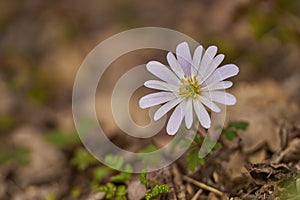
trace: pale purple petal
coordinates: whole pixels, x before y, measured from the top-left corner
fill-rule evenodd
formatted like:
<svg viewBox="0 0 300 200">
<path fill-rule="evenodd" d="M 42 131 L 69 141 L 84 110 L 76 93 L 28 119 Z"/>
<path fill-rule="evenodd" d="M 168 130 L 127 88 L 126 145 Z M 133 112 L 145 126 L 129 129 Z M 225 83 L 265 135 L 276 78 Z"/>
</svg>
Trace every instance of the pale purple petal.
<svg viewBox="0 0 300 200">
<path fill-rule="evenodd" d="M 222 90 L 230 88 L 233 84 L 231 81 L 222 81 L 220 82 L 214 83 L 206 86 L 202 88 L 202 91 L 209 91 L 218 90 Z"/>
<path fill-rule="evenodd" d="M 146 108 L 154 106 L 167 102 L 176 98 L 177 96 L 170 92 L 159 92 L 155 93 L 152 93 L 142 97 L 139 102 L 139 106 L 142 108 Z"/>
<path fill-rule="evenodd" d="M 200 95 L 204 96 L 210 100 L 214 102 L 220 103 L 226 105 L 234 105 L 236 102 L 236 98 L 231 94 L 226 92 L 220 91 L 214 91 L 210 92 L 204 92 Z"/>
<path fill-rule="evenodd" d="M 205 80 L 206 85 L 208 85 L 219 82 L 226 79 L 231 77 L 237 75 L 239 71 L 239 69 L 236 65 L 232 64 L 229 64 L 225 65 L 216 69 L 212 74 L 210 77 Z"/>
<path fill-rule="evenodd" d="M 163 82 L 164 81 L 154 80 L 148 80 L 150 81 L 146 81 L 144 84 L 145 87 L 153 89 L 168 91 L 172 91 L 174 93 L 178 93 L 178 87 L 169 83 Z"/>
<path fill-rule="evenodd" d="M 154 120 L 158 120 L 164 115 L 178 104 L 184 99 L 181 98 L 177 98 L 168 102 L 162 106 L 155 112 L 154 116 Z"/>
<path fill-rule="evenodd" d="M 222 54 L 220 54 L 213 58 L 213 59 L 210 63 L 206 69 L 206 71 L 201 75 L 203 78 L 200 84 L 204 81 L 214 72 L 224 59 L 226 57 Z"/>
<path fill-rule="evenodd" d="M 180 65 L 184 73 L 187 77 L 189 77 L 191 73 L 191 66 L 192 60 L 190 50 L 188 45 L 187 42 L 184 42 L 177 45 L 176 50 L 176 55 L 178 62 Z"/>
<path fill-rule="evenodd" d="M 201 61 L 200 67 L 198 73 L 199 74 L 197 74 L 200 79 L 198 80 L 203 80 L 205 72 L 207 71 L 207 67 L 208 68 L 210 63 L 211 63 L 217 52 L 217 47 L 215 46 L 210 46 L 205 52 Z"/>
<path fill-rule="evenodd" d="M 174 53 L 169 52 L 167 55 L 167 60 L 172 70 L 175 72 L 179 79 L 183 78 L 184 74 L 184 73 L 177 60 L 173 54 Z"/>
<path fill-rule="evenodd" d="M 192 125 L 193 121 L 193 109 L 192 100 L 190 97 L 187 101 L 186 105 L 185 106 L 185 122 L 187 129 L 190 129 Z"/>
<path fill-rule="evenodd" d="M 202 57 L 203 48 L 201 45 L 197 47 L 194 52 L 192 66 L 192 74 L 195 75 L 196 75 L 199 70 L 200 64 Z"/>
<path fill-rule="evenodd" d="M 155 61 L 151 61 L 147 63 L 146 67 L 148 71 L 154 75 L 162 80 L 175 85 L 178 86 L 179 86 L 181 82 L 173 72 L 164 65 L 162 63 Z"/>
<path fill-rule="evenodd" d="M 219 112 L 221 111 L 219 107 L 214 103 L 204 96 L 200 96 L 199 94 L 199 97 L 198 97 L 201 102 L 207 107 L 211 110 L 215 112 Z"/>
<path fill-rule="evenodd" d="M 167 132 L 169 135 L 173 135 L 178 131 L 183 119 L 184 115 L 184 110 L 183 105 L 182 107 L 183 102 L 177 106 L 170 117 L 170 118 L 167 125 Z"/>
<path fill-rule="evenodd" d="M 209 115 L 207 111 L 203 105 L 202 104 L 202 103 L 197 100 L 193 100 L 194 109 L 200 123 L 203 127 L 207 129 L 210 128 L 211 124 L 211 120 Z"/>
</svg>

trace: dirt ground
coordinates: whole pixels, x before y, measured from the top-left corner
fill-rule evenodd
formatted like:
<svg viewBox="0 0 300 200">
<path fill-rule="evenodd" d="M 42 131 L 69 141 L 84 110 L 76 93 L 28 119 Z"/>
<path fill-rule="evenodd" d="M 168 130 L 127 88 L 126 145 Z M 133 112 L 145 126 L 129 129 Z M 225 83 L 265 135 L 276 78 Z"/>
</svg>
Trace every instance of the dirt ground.
<svg viewBox="0 0 300 200">
<path fill-rule="evenodd" d="M 105 199 L 105 192 L 100 192 L 98 188 L 111 181 L 118 172 L 106 168 L 88 154 L 78 139 L 72 116 L 72 89 L 77 71 L 85 57 L 98 43 L 119 32 L 138 27 L 163 27 L 173 29 L 191 36 L 205 47 L 213 44 L 219 47 L 218 52 L 227 55 L 223 63 L 234 63 L 240 67 L 240 74 L 232 80 L 235 86 L 229 91 L 237 97 L 237 105 L 227 108 L 226 124 L 233 121 L 244 121 L 250 124 L 247 129 L 238 131 L 238 137 L 231 141 L 221 137 L 219 142 L 223 145 L 207 156 L 205 163 L 192 171 L 187 167 L 186 154 L 171 165 L 146 175 L 169 187 L 169 191 L 154 198 L 171 200 L 224 199 L 236 200 L 241 199 L 300 199 L 300 66 L 299 62 L 300 48 L 300 2 L 296 0 L 260 0 L 227 1 L 191 0 L 185 1 L 173 0 L 157 1 L 119 0 L 115 1 L 103 0 L 81 1 L 77 0 L 49 1 L 16 1 L 0 0 L 0 7 L 0 200 L 78 199 L 89 200 Z M 167 52 L 149 50 L 126 54 L 111 65 L 100 82 L 96 100 L 96 108 L 99 121 L 111 141 L 125 149 L 139 151 L 154 141 L 147 140 L 137 142 L 128 136 L 124 136 L 115 124 L 110 107 L 110 97 L 113 86 L 121 76 L 133 66 L 153 60 L 164 60 Z M 140 174 L 132 174 L 126 181 L 115 184 L 126 188 L 126 199 L 136 200 L 143 199 L 147 189 L 139 180 Z M 133 119 L 140 124 L 148 122 L 147 112 L 138 109 L 137 100 L 150 90 L 141 87 L 132 100 L 130 109 Z M 172 138 L 162 133 L 154 140 L 160 148 Z"/>
</svg>

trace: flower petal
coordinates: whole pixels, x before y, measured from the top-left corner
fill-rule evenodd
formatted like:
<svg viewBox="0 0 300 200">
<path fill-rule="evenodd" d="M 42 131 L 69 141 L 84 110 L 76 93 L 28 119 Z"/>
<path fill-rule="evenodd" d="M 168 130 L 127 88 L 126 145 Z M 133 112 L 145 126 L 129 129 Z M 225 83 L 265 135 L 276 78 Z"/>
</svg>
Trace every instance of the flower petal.
<svg viewBox="0 0 300 200">
<path fill-rule="evenodd" d="M 170 118 L 167 125 L 167 132 L 169 135 L 173 135 L 178 131 L 183 119 L 184 115 L 183 101 L 177 106 L 170 117 Z"/>
<path fill-rule="evenodd" d="M 214 83 L 206 86 L 202 88 L 202 91 L 209 91 L 207 92 L 211 91 L 216 90 L 221 90 L 230 88 L 233 84 L 231 81 L 222 81 L 220 82 Z"/>
<path fill-rule="evenodd" d="M 167 55 L 167 60 L 172 70 L 175 72 L 179 79 L 181 79 L 184 75 L 184 71 L 183 73 L 182 69 L 179 64 L 177 60 L 173 54 L 174 53 L 169 52 Z"/>
<path fill-rule="evenodd" d="M 148 71 L 154 75 L 162 80 L 175 85 L 178 86 L 179 86 L 181 82 L 180 81 L 174 73 L 164 65 L 162 63 L 155 61 L 151 61 L 147 63 L 146 67 Z"/>
<path fill-rule="evenodd" d="M 202 103 L 197 100 L 193 100 L 194 109 L 200 123 L 203 127 L 207 129 L 210 128 L 211 122 L 210 116 L 209 115 L 207 111 L 203 105 L 202 104 Z"/>
<path fill-rule="evenodd" d="M 234 105 L 236 102 L 236 98 L 231 94 L 226 92 L 220 91 L 214 91 L 210 92 L 203 92 L 202 95 L 209 99 L 209 100 L 226 105 Z"/>
<path fill-rule="evenodd" d="M 215 112 L 219 112 L 221 111 L 219 107 L 214 103 L 205 97 L 203 96 L 198 95 L 200 96 L 198 97 L 201 102 L 207 107 L 211 110 Z"/>
<path fill-rule="evenodd" d="M 213 57 L 213 60 L 209 63 L 208 67 L 207 67 L 205 72 L 203 72 L 203 78 L 202 82 L 204 81 L 214 72 L 224 59 L 226 57 L 222 54 L 217 55 L 214 59 Z"/>
<path fill-rule="evenodd" d="M 199 70 L 201 60 L 203 51 L 203 47 L 201 45 L 197 47 L 194 52 L 192 66 L 191 71 L 192 69 L 193 75 L 196 75 Z"/>
<path fill-rule="evenodd" d="M 158 120 L 169 111 L 183 100 L 182 98 L 178 98 L 174 99 L 168 102 L 162 106 L 156 111 L 154 115 L 154 119 L 155 121 Z"/>
<path fill-rule="evenodd" d="M 219 82 L 220 81 L 224 80 L 233 76 L 237 75 L 239 71 L 239 69 L 236 65 L 232 64 L 228 64 L 216 69 L 212 74 L 212 75 L 205 80 L 206 85 L 210 85 L 210 84 Z"/>
<path fill-rule="evenodd" d="M 192 125 L 193 121 L 193 109 L 192 100 L 190 97 L 187 101 L 186 105 L 185 106 L 185 122 L 187 129 L 190 129 Z"/>
<path fill-rule="evenodd" d="M 177 87 L 173 85 L 172 84 L 157 80 L 149 80 L 150 81 L 146 81 L 144 84 L 145 87 L 153 89 L 168 91 L 172 91 L 173 93 L 177 93 L 178 91 L 178 87 Z"/>
<path fill-rule="evenodd" d="M 192 60 L 190 50 L 187 42 L 183 42 L 178 45 L 177 44 L 176 51 L 176 55 L 178 62 L 180 65 L 184 73 L 187 77 L 189 77 L 191 73 L 191 66 Z"/>
<path fill-rule="evenodd" d="M 146 108 L 154 106 L 167 102 L 176 98 L 176 97 L 177 96 L 170 92 L 159 92 L 155 93 L 152 93 L 142 97 L 139 102 L 139 106 L 142 108 Z"/>
<path fill-rule="evenodd" d="M 210 46 L 205 52 L 201 61 L 200 67 L 197 76 L 198 74 L 199 80 L 203 80 L 204 79 L 204 75 L 207 70 L 207 67 L 208 69 L 210 63 L 211 63 L 217 52 L 217 47 L 215 46 Z"/>
</svg>

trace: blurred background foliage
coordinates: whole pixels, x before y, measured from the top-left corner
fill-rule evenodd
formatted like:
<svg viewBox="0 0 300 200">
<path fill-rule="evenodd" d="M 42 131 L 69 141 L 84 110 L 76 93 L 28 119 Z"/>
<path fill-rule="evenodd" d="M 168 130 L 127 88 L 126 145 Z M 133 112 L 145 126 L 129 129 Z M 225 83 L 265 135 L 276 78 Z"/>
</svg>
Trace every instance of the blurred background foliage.
<svg viewBox="0 0 300 200">
<path fill-rule="evenodd" d="M 20 159 L 27 151 L 13 147 L 8 143 L 7 136 L 22 124 L 29 123 L 42 128 L 47 140 L 60 146 L 69 145 L 69 136 L 65 136 L 62 132 L 68 135 L 76 133 L 72 122 L 71 105 L 71 98 L 73 82 L 77 71 L 85 56 L 100 42 L 112 35 L 128 29 L 146 26 L 155 26 L 173 29 L 191 36 L 206 47 L 212 44 L 219 46 L 219 52 L 226 55 L 225 63 L 236 63 L 242 70 L 237 80 L 252 81 L 268 78 L 274 79 L 284 86 L 287 84 L 287 90 L 293 88 L 300 91 L 300 64 L 299 60 L 300 50 L 300 0 L 250 0 L 232 1 L 190 0 L 184 1 L 176 0 L 154 1 L 124 0 L 94 0 L 88 1 L 72 0 L 58 0 L 48 1 L 30 0 L 26 1 L 16 0 L 0 0 L 0 139 L 1 151 L 0 162 L 8 161 L 12 158 L 23 164 L 27 164 L 27 159 Z M 6 147 L 11 149 L 15 153 L 4 151 Z M 53 130 L 60 131 L 46 135 Z"/>
</svg>

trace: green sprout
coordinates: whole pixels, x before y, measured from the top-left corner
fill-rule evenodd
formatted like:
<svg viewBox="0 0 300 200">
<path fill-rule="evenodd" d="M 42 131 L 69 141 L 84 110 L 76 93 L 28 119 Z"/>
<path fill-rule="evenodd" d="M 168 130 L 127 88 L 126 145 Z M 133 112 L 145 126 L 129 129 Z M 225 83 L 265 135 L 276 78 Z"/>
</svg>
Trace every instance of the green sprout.
<svg viewBox="0 0 300 200">
<path fill-rule="evenodd" d="M 169 186 L 165 184 L 158 184 L 154 186 L 151 192 L 147 192 L 145 195 L 145 199 L 148 200 L 149 200 L 156 197 L 161 194 L 166 193 L 170 192 L 169 191 Z"/>
<path fill-rule="evenodd" d="M 90 164 L 95 164 L 97 161 L 90 153 L 85 150 L 81 149 L 77 149 L 74 156 L 71 161 L 71 164 L 75 165 L 77 168 L 77 169 L 81 171 L 86 169 Z"/>
</svg>

